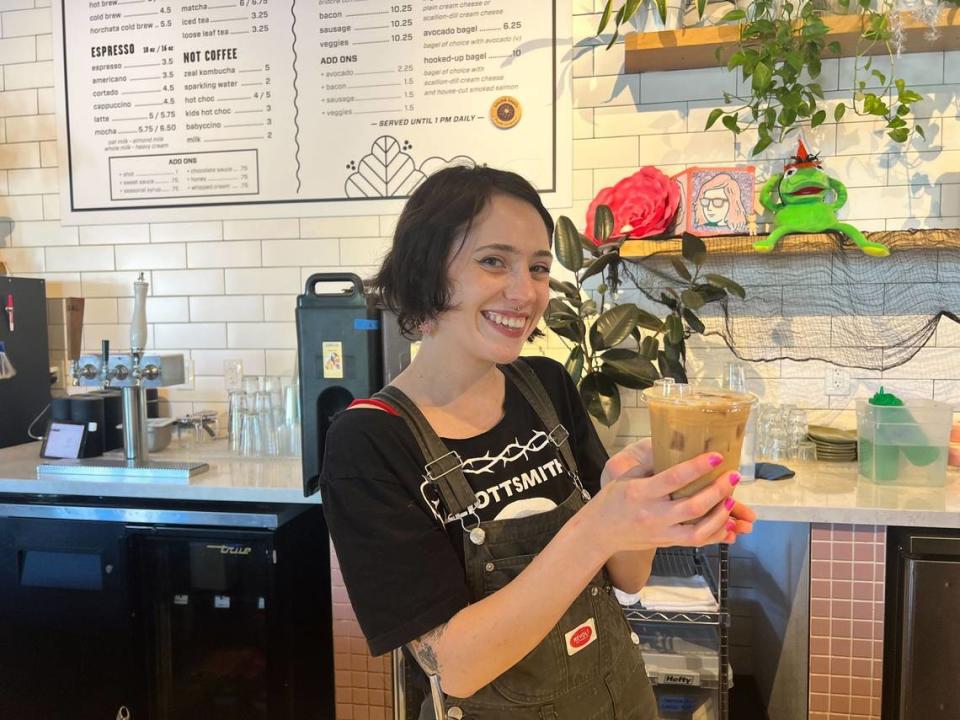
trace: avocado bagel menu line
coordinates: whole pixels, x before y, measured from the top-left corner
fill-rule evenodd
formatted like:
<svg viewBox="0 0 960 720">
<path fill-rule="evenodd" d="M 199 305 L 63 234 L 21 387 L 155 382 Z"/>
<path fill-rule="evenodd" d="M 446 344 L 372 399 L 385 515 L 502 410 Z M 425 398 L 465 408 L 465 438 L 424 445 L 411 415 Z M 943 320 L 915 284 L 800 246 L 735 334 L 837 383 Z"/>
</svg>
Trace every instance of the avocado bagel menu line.
<svg viewBox="0 0 960 720">
<path fill-rule="evenodd" d="M 214 217 L 227 204 L 239 216 L 361 214 L 394 211 L 427 175 L 451 163 L 476 162 L 513 170 L 527 177 L 554 207 L 570 201 L 569 0 L 424 0 L 405 2 L 362 0 L 62 0 L 54 5 L 57 56 L 63 213 L 64 222 L 121 222 L 170 209 L 179 218 Z"/>
</svg>

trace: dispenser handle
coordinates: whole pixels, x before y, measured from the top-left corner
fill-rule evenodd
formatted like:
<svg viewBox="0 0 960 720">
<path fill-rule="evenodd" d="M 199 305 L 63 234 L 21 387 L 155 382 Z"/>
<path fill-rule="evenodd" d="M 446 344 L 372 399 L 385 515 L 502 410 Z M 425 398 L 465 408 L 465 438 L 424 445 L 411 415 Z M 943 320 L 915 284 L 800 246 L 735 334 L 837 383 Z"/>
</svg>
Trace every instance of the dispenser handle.
<svg viewBox="0 0 960 720">
<path fill-rule="evenodd" d="M 68 360 L 77 361 L 81 353 L 81 346 L 83 319 L 85 302 L 84 298 L 65 298 L 66 332 L 66 348 Z"/>
<path fill-rule="evenodd" d="M 311 295 L 333 297 L 342 297 L 345 293 L 320 293 L 316 292 L 316 285 L 320 283 L 345 282 L 353 283 L 353 291 L 351 295 L 356 294 L 361 296 L 365 295 L 362 278 L 353 273 L 315 273 L 308 278 L 305 284 L 305 294 Z"/>
<path fill-rule="evenodd" d="M 110 344 L 109 339 L 103 339 L 101 342 L 101 374 L 105 374 L 109 368 Z"/>
<path fill-rule="evenodd" d="M 134 283 L 134 303 L 131 324 L 130 346 L 133 353 L 142 353 L 145 347 L 147 335 L 146 312 L 146 297 L 149 284 L 144 280 L 144 276 L 142 272 Z"/>
</svg>

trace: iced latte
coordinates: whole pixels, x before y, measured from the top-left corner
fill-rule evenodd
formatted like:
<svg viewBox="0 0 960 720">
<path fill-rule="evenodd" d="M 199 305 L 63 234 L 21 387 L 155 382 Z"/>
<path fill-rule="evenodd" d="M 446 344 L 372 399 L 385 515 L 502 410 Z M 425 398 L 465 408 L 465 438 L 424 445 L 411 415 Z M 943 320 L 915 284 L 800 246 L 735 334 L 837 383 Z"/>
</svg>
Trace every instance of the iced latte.
<svg viewBox="0 0 960 720">
<path fill-rule="evenodd" d="M 710 472 L 673 494 L 672 497 L 684 497 L 694 494 L 711 483 L 721 474 L 739 468 L 741 450 L 748 417 L 756 399 L 754 395 L 715 388 L 677 383 L 661 383 L 643 391 L 643 396 L 649 409 L 655 472 L 660 472 L 672 466 L 706 452 L 719 452 L 723 457 L 723 462 Z"/>
</svg>

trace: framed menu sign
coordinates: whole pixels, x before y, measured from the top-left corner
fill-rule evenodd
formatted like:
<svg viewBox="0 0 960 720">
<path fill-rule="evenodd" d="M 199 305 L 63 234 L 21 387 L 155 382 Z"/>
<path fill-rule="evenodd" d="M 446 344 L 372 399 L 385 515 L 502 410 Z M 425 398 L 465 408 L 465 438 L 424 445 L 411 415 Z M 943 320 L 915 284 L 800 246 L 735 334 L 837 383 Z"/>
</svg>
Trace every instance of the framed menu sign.
<svg viewBox="0 0 960 720">
<path fill-rule="evenodd" d="M 354 215 L 396 212 L 425 176 L 451 163 L 475 162 L 516 171 L 532 181 L 551 207 L 569 206 L 571 181 L 570 0 L 54 0 L 60 134 L 62 217 L 64 223 L 123 222 L 138 220 L 309 215 Z"/>
</svg>

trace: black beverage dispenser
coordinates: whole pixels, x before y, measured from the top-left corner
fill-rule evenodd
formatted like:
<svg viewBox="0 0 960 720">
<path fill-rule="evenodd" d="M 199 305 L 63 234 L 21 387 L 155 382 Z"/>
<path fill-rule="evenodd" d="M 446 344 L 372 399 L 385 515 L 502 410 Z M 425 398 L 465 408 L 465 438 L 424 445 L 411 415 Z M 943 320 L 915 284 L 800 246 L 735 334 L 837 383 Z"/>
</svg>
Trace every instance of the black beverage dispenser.
<svg viewBox="0 0 960 720">
<path fill-rule="evenodd" d="M 311 495 L 318 490 L 326 431 L 335 415 L 357 398 L 367 398 L 383 387 L 382 346 L 382 319 L 373 297 L 365 292 L 362 280 L 353 273 L 320 273 L 311 275 L 306 282 L 304 293 L 298 296 L 296 314 L 301 405 L 302 458 L 304 496 Z"/>
</svg>

